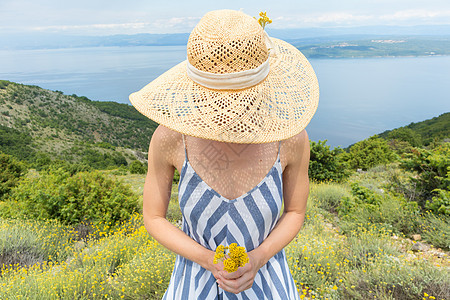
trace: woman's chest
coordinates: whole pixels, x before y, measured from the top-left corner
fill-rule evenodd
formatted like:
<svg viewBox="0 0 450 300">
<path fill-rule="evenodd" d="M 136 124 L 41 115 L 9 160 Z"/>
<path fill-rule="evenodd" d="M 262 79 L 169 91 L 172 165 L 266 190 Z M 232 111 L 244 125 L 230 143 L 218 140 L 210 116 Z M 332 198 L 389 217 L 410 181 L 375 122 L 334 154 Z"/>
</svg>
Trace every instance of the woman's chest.
<svg viewBox="0 0 450 300">
<path fill-rule="evenodd" d="M 284 168 L 281 157 L 275 144 L 255 145 L 248 147 L 233 148 L 231 147 L 219 147 L 212 142 L 211 143 L 195 144 L 191 143 L 186 152 L 184 146 L 177 152 L 177 156 L 175 161 L 175 165 L 180 175 L 187 166 L 208 186 L 226 199 L 233 199 L 237 198 L 251 190 L 265 179 L 278 162 L 281 168 L 281 173 Z"/>
</svg>

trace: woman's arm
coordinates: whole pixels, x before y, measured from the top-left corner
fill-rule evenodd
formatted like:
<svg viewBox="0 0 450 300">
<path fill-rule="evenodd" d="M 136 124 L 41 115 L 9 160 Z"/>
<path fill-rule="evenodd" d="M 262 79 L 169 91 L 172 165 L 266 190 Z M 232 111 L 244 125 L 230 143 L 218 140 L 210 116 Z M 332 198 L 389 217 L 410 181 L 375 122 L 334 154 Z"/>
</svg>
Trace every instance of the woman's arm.
<svg viewBox="0 0 450 300">
<path fill-rule="evenodd" d="M 188 259 L 197 263 L 212 272 L 217 279 L 217 273 L 221 268 L 217 265 L 212 264 L 214 255 L 213 251 L 207 249 L 199 244 L 187 235 L 181 230 L 172 224 L 165 218 L 171 194 L 173 176 L 175 168 L 173 162 L 180 137 L 178 133 L 160 125 L 155 131 L 151 139 L 148 156 L 148 171 L 145 182 L 143 197 L 143 215 L 145 227 L 151 236 L 168 249 Z"/>
<path fill-rule="evenodd" d="M 310 155 L 309 140 L 305 130 L 295 136 L 282 142 L 287 159 L 287 164 L 283 173 L 283 186 L 284 212 L 277 224 L 269 235 L 261 245 L 248 253 L 250 262 L 233 273 L 228 273 L 224 271 L 219 272 L 218 282 L 220 287 L 230 292 L 238 293 L 251 287 L 255 276 L 258 270 L 267 263 L 270 258 L 280 251 L 295 238 L 302 226 L 305 216 L 307 200 L 309 193 L 309 182 L 308 171 Z"/>
</svg>

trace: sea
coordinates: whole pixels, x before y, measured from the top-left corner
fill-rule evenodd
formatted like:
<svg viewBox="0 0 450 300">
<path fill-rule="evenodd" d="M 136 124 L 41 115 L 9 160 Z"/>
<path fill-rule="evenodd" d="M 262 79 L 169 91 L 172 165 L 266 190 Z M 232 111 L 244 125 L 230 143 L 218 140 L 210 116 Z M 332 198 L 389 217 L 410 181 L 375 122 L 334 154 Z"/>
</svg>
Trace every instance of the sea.
<svg viewBox="0 0 450 300">
<path fill-rule="evenodd" d="M 326 140 L 331 149 L 339 146 L 343 148 L 378 133 L 435 117 L 450 110 L 450 56 L 429 56 L 421 57 L 347 58 L 343 59 L 309 59 L 317 75 L 320 88 L 320 97 L 318 110 L 306 129 L 312 141 Z M 128 98 L 129 94 L 138 90 L 167 70 L 186 59 L 186 46 L 136 46 L 134 47 L 103 47 L 29 50 L 0 50 L 0 79 L 31 85 L 36 85 L 46 89 L 57 90 L 69 95 L 85 96 L 91 100 L 116 102 L 130 104 Z"/>
</svg>

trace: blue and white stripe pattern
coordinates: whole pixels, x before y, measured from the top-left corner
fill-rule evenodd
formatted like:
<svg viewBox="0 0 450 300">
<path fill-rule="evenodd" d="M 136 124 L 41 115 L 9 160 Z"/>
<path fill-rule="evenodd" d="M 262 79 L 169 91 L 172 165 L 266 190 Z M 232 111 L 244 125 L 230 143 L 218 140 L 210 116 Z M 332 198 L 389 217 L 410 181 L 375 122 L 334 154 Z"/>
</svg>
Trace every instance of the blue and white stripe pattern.
<svg viewBox="0 0 450 300">
<path fill-rule="evenodd" d="M 276 161 L 270 171 L 260 183 L 244 195 L 232 200 L 226 199 L 205 183 L 194 170 L 188 161 L 185 147 L 185 159 L 180 176 L 179 187 L 179 202 L 183 216 L 182 228 L 184 232 L 206 248 L 213 250 L 219 245 L 228 245 L 232 243 L 236 243 L 250 251 L 259 246 L 272 230 L 279 219 L 282 203 L 282 170 L 279 152 Z M 287 263 L 284 249 L 273 257 L 257 273 L 252 287 L 238 294 L 229 293 L 219 288 L 213 275 L 196 263 L 177 255 L 175 265 L 168 288 L 163 299 L 175 299 L 179 300 L 192 299 L 206 300 L 211 299 L 299 299 L 299 295 Z"/>
</svg>

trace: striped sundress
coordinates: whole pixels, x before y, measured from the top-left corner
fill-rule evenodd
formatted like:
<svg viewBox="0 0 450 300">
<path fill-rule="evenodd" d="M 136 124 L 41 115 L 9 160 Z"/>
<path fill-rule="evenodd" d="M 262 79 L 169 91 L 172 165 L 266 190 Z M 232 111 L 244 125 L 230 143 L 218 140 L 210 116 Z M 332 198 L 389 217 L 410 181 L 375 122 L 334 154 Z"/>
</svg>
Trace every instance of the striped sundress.
<svg viewBox="0 0 450 300">
<path fill-rule="evenodd" d="M 259 246 L 273 229 L 279 218 L 282 205 L 282 169 L 279 151 L 279 143 L 277 158 L 273 166 L 265 177 L 251 190 L 238 198 L 230 200 L 222 196 L 204 182 L 191 166 L 187 157 L 186 146 L 183 134 L 183 140 L 185 148 L 185 160 L 182 167 L 178 187 L 179 191 L 178 198 L 183 217 L 182 222 L 182 230 L 201 245 L 213 251 L 221 244 L 227 246 L 232 243 L 236 243 L 250 251 Z M 284 250 L 280 250 L 258 272 L 251 288 L 238 294 L 230 293 L 219 288 L 213 275 L 196 263 L 177 254 L 174 268 L 169 285 L 162 299 L 178 299 L 182 300 L 191 299 L 283 299 L 299 299 L 299 295 L 288 266 Z"/>
</svg>

